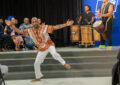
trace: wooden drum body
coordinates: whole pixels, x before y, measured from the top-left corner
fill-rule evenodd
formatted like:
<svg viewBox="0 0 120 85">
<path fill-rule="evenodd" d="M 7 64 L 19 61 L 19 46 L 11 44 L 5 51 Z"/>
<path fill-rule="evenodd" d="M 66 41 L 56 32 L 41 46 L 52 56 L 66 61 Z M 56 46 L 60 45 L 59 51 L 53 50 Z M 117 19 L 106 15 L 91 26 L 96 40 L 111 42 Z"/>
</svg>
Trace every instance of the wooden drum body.
<svg viewBox="0 0 120 85">
<path fill-rule="evenodd" d="M 75 25 L 71 26 L 71 41 L 74 42 L 79 42 L 80 40 L 80 26 L 78 25 Z"/>
<path fill-rule="evenodd" d="M 81 45 L 87 45 L 85 44 L 89 45 L 93 45 L 92 32 L 91 26 L 87 25 L 89 26 L 82 26 L 80 27 L 81 31 Z"/>
<path fill-rule="evenodd" d="M 81 45 L 87 46 L 94 45 L 95 40 L 96 41 L 100 41 L 100 35 L 95 29 L 91 29 L 92 26 L 90 25 L 85 25 L 81 26 L 77 25 L 73 25 L 72 27 L 71 25 L 71 34 L 70 39 L 71 37 L 71 42 L 78 42 L 80 46 Z"/>
<path fill-rule="evenodd" d="M 93 33 L 94 41 L 100 41 L 100 34 L 95 30 L 93 30 Z"/>
</svg>

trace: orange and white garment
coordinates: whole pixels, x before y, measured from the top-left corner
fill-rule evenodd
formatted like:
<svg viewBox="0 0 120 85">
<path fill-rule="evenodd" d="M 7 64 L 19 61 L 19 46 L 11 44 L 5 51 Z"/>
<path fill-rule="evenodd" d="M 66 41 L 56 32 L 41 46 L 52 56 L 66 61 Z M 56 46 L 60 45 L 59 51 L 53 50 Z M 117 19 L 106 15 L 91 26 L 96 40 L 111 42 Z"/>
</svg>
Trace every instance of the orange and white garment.
<svg viewBox="0 0 120 85">
<path fill-rule="evenodd" d="M 35 30 L 35 28 L 31 28 L 24 30 L 24 34 L 31 37 L 38 48 L 39 51 L 44 51 L 50 47 L 51 45 L 54 46 L 54 44 L 52 40 L 51 41 L 50 37 L 48 33 L 52 33 L 53 31 L 53 27 L 50 25 L 46 25 L 44 28 L 41 26 L 40 25 L 38 31 Z"/>
</svg>

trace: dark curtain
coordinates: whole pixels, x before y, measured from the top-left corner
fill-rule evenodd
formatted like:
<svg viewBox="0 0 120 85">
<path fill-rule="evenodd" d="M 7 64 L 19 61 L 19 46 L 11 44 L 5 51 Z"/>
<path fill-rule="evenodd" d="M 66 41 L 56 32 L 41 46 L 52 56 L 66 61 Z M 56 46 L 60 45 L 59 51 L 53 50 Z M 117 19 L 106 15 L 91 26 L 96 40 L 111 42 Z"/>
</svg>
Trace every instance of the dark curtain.
<svg viewBox="0 0 120 85">
<path fill-rule="evenodd" d="M 19 24 L 21 24 L 23 22 L 23 18 L 26 17 L 30 18 L 31 20 L 31 17 L 35 16 L 41 18 L 43 22 L 45 22 L 47 24 L 53 25 L 65 23 L 68 19 L 72 19 L 75 20 L 75 24 L 76 22 L 76 20 L 79 15 L 80 15 L 81 11 L 82 4 L 82 0 L 0 0 L 0 17 L 5 19 L 8 16 L 12 15 L 19 20 Z M 56 43 L 57 46 L 62 46 L 69 45 L 70 43 L 70 31 L 69 27 L 66 27 L 66 28 L 55 31 L 54 32 L 51 36 L 52 40 Z"/>
</svg>

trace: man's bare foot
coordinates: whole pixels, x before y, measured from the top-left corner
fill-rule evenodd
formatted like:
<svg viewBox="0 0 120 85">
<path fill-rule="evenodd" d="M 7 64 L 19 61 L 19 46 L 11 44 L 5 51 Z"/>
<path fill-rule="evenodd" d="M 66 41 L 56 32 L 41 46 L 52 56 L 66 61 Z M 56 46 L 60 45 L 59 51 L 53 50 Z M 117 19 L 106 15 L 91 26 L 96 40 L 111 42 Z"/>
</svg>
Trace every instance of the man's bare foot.
<svg viewBox="0 0 120 85">
<path fill-rule="evenodd" d="M 30 82 L 37 82 L 41 80 L 40 78 L 38 79 L 34 79 Z"/>
<path fill-rule="evenodd" d="M 64 64 L 64 66 L 67 70 L 71 69 L 71 66 L 68 64 Z"/>
</svg>

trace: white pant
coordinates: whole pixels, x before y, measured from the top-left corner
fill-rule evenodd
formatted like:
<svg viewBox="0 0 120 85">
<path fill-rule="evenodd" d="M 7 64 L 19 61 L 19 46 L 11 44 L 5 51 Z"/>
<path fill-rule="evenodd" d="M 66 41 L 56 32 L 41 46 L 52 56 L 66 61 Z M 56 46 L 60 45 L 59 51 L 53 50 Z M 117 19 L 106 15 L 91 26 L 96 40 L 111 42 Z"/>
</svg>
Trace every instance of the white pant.
<svg viewBox="0 0 120 85">
<path fill-rule="evenodd" d="M 39 78 L 43 77 L 43 73 L 42 75 L 40 66 L 43 62 L 45 58 L 49 51 L 50 53 L 55 60 L 57 60 L 63 65 L 66 63 L 62 57 L 61 58 L 60 54 L 57 53 L 55 47 L 56 46 L 50 46 L 47 50 L 38 52 L 34 65 L 34 67 L 36 79 Z"/>
</svg>

